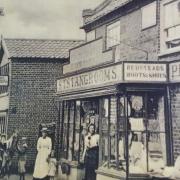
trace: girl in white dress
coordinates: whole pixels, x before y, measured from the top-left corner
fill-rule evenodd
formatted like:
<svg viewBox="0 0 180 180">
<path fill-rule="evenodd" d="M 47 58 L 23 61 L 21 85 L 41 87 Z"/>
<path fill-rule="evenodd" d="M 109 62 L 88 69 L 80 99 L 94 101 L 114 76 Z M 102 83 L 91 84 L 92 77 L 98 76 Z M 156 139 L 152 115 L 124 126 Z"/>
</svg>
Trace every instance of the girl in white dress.
<svg viewBox="0 0 180 180">
<path fill-rule="evenodd" d="M 33 177 L 34 180 L 39 179 L 44 180 L 48 179 L 49 166 L 48 162 L 49 156 L 51 152 L 52 148 L 52 145 L 51 138 L 47 137 L 47 128 L 42 128 L 42 137 L 39 138 L 37 144 L 37 149 L 38 153 L 36 159 L 35 166 L 34 170 Z"/>
<path fill-rule="evenodd" d="M 54 151 L 52 151 L 51 154 L 51 156 L 49 160 L 49 173 L 48 174 L 50 178 L 50 180 L 54 180 L 55 175 L 56 173 L 56 169 L 57 161 L 55 157 L 54 156 Z"/>
</svg>

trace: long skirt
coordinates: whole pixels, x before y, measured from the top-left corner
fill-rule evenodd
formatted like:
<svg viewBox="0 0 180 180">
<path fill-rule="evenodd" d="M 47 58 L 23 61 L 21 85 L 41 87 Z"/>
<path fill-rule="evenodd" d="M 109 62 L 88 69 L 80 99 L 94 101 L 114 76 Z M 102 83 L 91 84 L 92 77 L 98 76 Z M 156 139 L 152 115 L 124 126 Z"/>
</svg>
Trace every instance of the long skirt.
<svg viewBox="0 0 180 180">
<path fill-rule="evenodd" d="M 96 180 L 96 173 L 95 171 L 98 167 L 99 155 L 98 157 L 99 152 L 99 148 L 98 147 L 95 147 L 91 148 L 86 151 L 85 160 L 85 180 Z"/>
</svg>

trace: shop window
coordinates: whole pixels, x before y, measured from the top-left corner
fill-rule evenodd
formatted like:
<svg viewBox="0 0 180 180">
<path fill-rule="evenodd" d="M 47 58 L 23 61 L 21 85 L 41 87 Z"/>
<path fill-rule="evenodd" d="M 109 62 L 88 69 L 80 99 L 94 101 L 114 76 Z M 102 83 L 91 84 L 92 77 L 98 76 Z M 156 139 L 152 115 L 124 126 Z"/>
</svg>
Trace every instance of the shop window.
<svg viewBox="0 0 180 180">
<path fill-rule="evenodd" d="M 100 100 L 101 102 L 101 111 L 102 113 L 101 118 L 100 122 L 101 120 L 101 125 L 102 129 L 101 127 L 100 137 L 101 155 L 102 159 L 100 161 L 101 164 L 106 163 L 108 160 L 108 154 L 109 156 L 108 150 L 109 136 L 108 132 L 109 134 L 109 129 L 108 127 L 110 123 L 109 120 L 110 120 L 109 117 L 109 100 L 108 98 L 104 98 Z"/>
<path fill-rule="evenodd" d="M 95 40 L 96 36 L 96 34 L 95 30 L 93 30 L 91 31 L 86 33 L 86 40 L 87 42 Z"/>
<path fill-rule="evenodd" d="M 128 100 L 131 108 L 131 112 L 128 119 L 129 127 L 129 167 L 129 173 L 143 173 L 152 172 L 161 173 L 163 168 L 166 164 L 166 151 L 165 128 L 164 104 L 164 97 L 153 93 L 150 93 L 142 95 L 130 95 Z"/>
<path fill-rule="evenodd" d="M 120 44 L 120 21 L 118 21 L 114 23 L 107 26 L 107 32 L 106 37 L 107 35 L 106 40 L 106 48 L 108 49 L 116 45 Z"/>
<path fill-rule="evenodd" d="M 64 109 L 63 118 L 61 125 L 62 129 L 60 130 L 62 131 L 61 135 L 61 139 L 62 145 L 60 155 L 61 153 L 61 158 L 64 158 L 69 160 L 70 161 L 80 161 L 82 157 L 84 149 L 84 139 L 87 133 L 87 129 L 90 123 L 91 124 L 95 124 L 97 134 L 99 130 L 99 116 L 98 112 L 99 106 L 98 100 L 88 100 L 80 101 L 76 100 L 78 101 L 65 101 L 64 104 L 63 111 Z"/>
<path fill-rule="evenodd" d="M 6 135 L 5 136 L 7 139 L 7 113 L 5 112 L 1 112 L 0 115 L 0 134 Z"/>
<path fill-rule="evenodd" d="M 164 27 L 163 27 L 165 39 L 166 48 L 168 49 L 175 48 L 180 46 L 180 0 L 171 1 L 171 2 L 167 4 L 164 4 L 163 8 L 164 16 Z"/>
<path fill-rule="evenodd" d="M 142 29 L 147 29 L 145 28 L 151 27 L 155 25 L 156 25 L 156 1 L 152 3 L 145 6 L 141 9 L 142 15 Z"/>
<path fill-rule="evenodd" d="M 109 98 L 105 98 L 101 99 L 101 106 L 103 110 L 102 117 L 100 125 L 102 125 L 102 130 L 100 133 L 100 138 L 101 142 L 100 146 L 102 150 L 101 152 L 102 154 L 102 159 L 100 160 L 100 164 L 101 168 L 112 169 L 117 170 L 121 170 L 125 169 L 125 163 L 126 165 L 125 158 L 125 145 L 124 147 L 125 142 L 124 123 L 124 98 L 122 97 L 117 97 L 113 96 Z"/>
<path fill-rule="evenodd" d="M 0 74 L 3 76 L 8 76 L 9 74 L 9 64 L 7 64 L 3 66 L 0 68 Z M 5 93 L 8 91 L 8 86 L 0 86 L 0 94 Z"/>
</svg>

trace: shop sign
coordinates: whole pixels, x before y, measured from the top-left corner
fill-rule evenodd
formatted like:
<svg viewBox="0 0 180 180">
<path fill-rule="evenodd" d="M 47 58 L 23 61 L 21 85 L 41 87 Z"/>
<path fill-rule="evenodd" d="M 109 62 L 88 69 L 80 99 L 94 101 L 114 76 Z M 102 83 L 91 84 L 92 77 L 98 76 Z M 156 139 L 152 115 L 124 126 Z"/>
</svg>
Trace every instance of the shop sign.
<svg viewBox="0 0 180 180">
<path fill-rule="evenodd" d="M 139 82 L 163 82 L 167 81 L 167 65 L 162 63 L 124 63 L 124 81 Z"/>
<path fill-rule="evenodd" d="M 100 69 L 87 72 L 72 76 L 57 80 L 57 93 L 61 93 L 70 92 L 74 91 L 87 89 L 91 88 L 100 87 L 108 85 L 112 85 L 118 83 L 120 83 L 122 80 L 122 64 L 117 64 L 119 65 L 116 65 Z"/>
<path fill-rule="evenodd" d="M 169 66 L 169 81 L 172 82 L 180 82 L 180 62 L 173 62 L 175 63 L 170 63 Z"/>
<path fill-rule="evenodd" d="M 8 86 L 8 76 L 0 76 L 0 86 Z"/>
</svg>

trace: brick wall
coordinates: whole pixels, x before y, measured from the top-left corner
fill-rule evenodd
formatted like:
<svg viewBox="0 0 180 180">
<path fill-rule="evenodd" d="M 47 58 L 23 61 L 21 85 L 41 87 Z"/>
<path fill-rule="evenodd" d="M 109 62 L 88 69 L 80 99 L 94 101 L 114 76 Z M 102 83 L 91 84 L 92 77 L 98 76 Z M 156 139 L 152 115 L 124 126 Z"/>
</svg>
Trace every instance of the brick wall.
<svg viewBox="0 0 180 180">
<path fill-rule="evenodd" d="M 172 119 L 173 135 L 173 140 L 174 150 L 174 154 L 175 160 L 180 154 L 180 85 L 176 85 L 172 90 L 171 104 L 172 112 Z"/>
<path fill-rule="evenodd" d="M 151 27 L 146 29 L 142 30 L 142 17 L 141 8 L 137 10 L 132 12 L 124 16 L 120 19 L 121 25 L 121 41 L 124 43 L 121 43 L 119 48 L 120 58 L 121 61 L 139 61 L 146 60 L 146 53 L 140 50 L 135 49 L 137 48 L 142 49 L 148 51 L 148 60 L 151 61 L 155 61 L 157 60 L 158 46 L 158 26 Z M 136 48 L 131 48 L 134 47 Z"/>
<path fill-rule="evenodd" d="M 158 0 L 157 3 L 157 14 L 156 25 L 149 27 L 146 29 L 142 29 L 142 16 L 141 7 L 142 7 L 146 4 L 153 2 L 152 0 L 151 1 L 146 0 L 133 5 L 125 7 L 111 14 L 105 18 L 105 17 L 101 20 L 97 21 L 94 26 L 95 27 L 91 27 L 92 29 L 96 29 L 96 38 L 103 37 L 105 43 L 106 31 L 106 25 L 113 23 L 113 21 L 117 21 L 119 18 L 120 22 L 121 30 L 121 34 L 120 38 L 121 42 L 119 46 L 117 46 L 116 57 L 117 55 L 116 59 L 118 59 L 121 61 L 145 61 L 146 59 L 146 53 L 142 51 L 143 50 L 148 51 L 148 61 L 154 61 L 158 60 L 158 56 L 157 56 L 160 50 L 160 43 L 159 39 L 160 35 L 159 33 L 160 21 L 160 4 Z M 138 50 L 137 48 L 142 49 L 142 50 Z"/>
<path fill-rule="evenodd" d="M 61 64 L 56 61 L 52 62 L 48 61 L 43 61 L 36 59 L 38 60 L 13 60 L 11 64 L 10 90 L 9 120 L 8 125 L 8 131 L 9 135 L 13 133 L 11 132 L 16 128 L 20 130 L 20 136 L 26 136 L 29 140 L 28 145 L 29 143 L 28 159 L 30 167 L 34 162 L 36 150 L 36 145 L 38 137 L 38 132 L 39 124 L 42 123 L 57 122 L 58 118 L 58 112 L 55 101 L 56 87 L 56 79 L 60 77 L 62 72 Z"/>
</svg>

